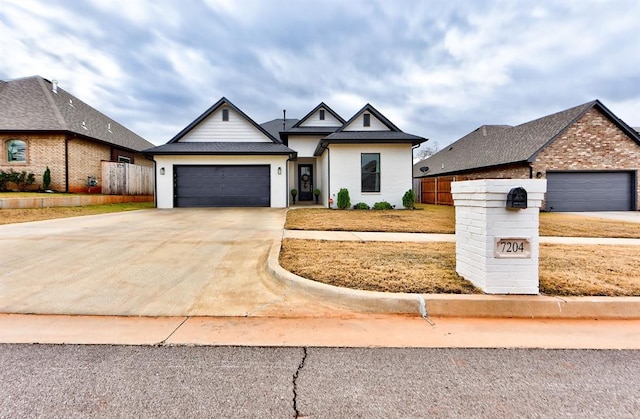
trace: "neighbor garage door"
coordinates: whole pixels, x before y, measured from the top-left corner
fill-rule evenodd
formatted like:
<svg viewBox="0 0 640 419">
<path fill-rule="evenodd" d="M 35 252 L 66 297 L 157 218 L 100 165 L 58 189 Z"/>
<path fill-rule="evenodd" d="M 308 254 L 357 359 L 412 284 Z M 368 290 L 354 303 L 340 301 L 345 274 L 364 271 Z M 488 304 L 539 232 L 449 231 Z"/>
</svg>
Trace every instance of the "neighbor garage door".
<svg viewBox="0 0 640 419">
<path fill-rule="evenodd" d="M 633 209 L 632 205 L 634 196 L 634 181 L 633 172 L 547 172 L 547 182 L 546 209 L 550 211 L 625 211 Z"/>
<path fill-rule="evenodd" d="M 270 207 L 270 167 L 266 165 L 208 165 L 206 166 L 174 166 L 175 207 Z"/>
</svg>

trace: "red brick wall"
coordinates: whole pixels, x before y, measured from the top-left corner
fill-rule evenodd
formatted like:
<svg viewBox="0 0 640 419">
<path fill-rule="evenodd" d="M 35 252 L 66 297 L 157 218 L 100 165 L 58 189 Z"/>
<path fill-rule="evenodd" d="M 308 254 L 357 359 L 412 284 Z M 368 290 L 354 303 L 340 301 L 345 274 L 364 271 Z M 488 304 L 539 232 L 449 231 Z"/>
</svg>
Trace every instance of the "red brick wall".
<svg viewBox="0 0 640 419">
<path fill-rule="evenodd" d="M 640 145 L 629 137 L 597 109 L 591 109 L 579 120 L 571 126 L 555 140 L 541 151 L 531 165 L 534 175 L 541 171 L 542 178 L 546 178 L 546 171 L 563 170 L 631 170 L 636 172 L 637 177 L 640 173 Z M 640 208 L 640 181 L 637 186 L 638 205 Z"/>
<path fill-rule="evenodd" d="M 111 147 L 109 146 L 75 138 L 68 141 L 69 192 L 83 192 L 100 193 L 102 184 L 101 177 L 101 161 L 105 160 L 110 162 L 111 154 Z M 87 182 L 89 176 L 95 176 L 98 182 L 98 186 L 89 188 Z"/>
<path fill-rule="evenodd" d="M 11 169 L 18 172 L 25 171 L 34 173 L 36 181 L 33 187 L 37 189 L 42 187 L 42 178 L 47 166 L 50 168 L 51 176 L 51 189 L 56 190 L 63 191 L 65 187 L 65 158 L 64 135 L 28 134 L 24 135 L 0 134 L 0 142 L 2 146 L 2 155 L 0 158 L 0 169 L 7 171 Z M 11 139 L 18 139 L 26 142 L 27 146 L 26 156 L 27 160 L 25 163 L 16 162 L 9 163 L 7 159 L 7 141 Z"/>
</svg>

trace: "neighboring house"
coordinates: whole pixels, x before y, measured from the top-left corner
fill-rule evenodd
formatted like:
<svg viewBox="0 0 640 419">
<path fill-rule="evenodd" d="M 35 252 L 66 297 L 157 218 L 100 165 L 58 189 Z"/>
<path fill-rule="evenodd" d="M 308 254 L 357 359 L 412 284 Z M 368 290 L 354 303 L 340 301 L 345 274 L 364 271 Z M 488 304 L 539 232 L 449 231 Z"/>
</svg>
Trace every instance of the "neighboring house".
<svg viewBox="0 0 640 419">
<path fill-rule="evenodd" d="M 338 192 L 342 187 L 349 190 L 352 203 L 365 202 L 371 204 L 386 200 L 400 209 L 403 194 L 411 188 L 412 147 L 426 141 L 424 138 L 404 133 L 370 105 L 364 107 L 347 122 L 323 102 L 301 119 L 278 119 L 259 125 L 225 98 L 222 98 L 166 144 L 144 151 L 155 159 L 157 174 L 156 191 L 158 208 L 206 206 L 250 206 L 287 207 L 291 202 L 290 189 L 298 189 L 297 200 L 303 202 L 314 202 L 313 189 L 320 189 L 319 199 L 323 206 L 336 205 Z"/>
<path fill-rule="evenodd" d="M 451 199 L 448 190 L 451 181 L 459 180 L 501 178 L 526 178 L 547 179 L 547 191 L 544 210 L 553 211 L 606 211 L 637 210 L 639 206 L 640 135 L 617 117 L 599 101 L 590 102 L 513 127 L 502 125 L 484 125 L 430 157 L 414 165 L 414 178 L 419 178 L 424 202 L 436 197 L 444 204 Z"/>
<path fill-rule="evenodd" d="M 51 172 L 51 189 L 59 191 L 100 193 L 102 184 L 101 161 L 124 162 L 153 168 L 153 162 L 145 157 L 140 151 L 149 148 L 152 144 L 57 86 L 58 84 L 37 76 L 7 81 L 0 81 L 0 143 L 2 147 L 1 170 L 7 170 L 34 172 L 37 186 L 42 185 L 42 175 L 48 166 Z"/>
</svg>

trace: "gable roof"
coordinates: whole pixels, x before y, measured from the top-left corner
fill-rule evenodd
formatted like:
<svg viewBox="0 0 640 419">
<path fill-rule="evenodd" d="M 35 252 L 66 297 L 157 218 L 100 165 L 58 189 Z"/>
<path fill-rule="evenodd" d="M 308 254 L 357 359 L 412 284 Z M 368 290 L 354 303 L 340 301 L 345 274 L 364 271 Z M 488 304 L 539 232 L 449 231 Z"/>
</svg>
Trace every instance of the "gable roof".
<svg viewBox="0 0 640 419">
<path fill-rule="evenodd" d="M 202 114 L 171 139 L 167 144 L 172 143 L 176 143 L 209 116 L 221 107 L 225 105 L 232 109 L 244 118 L 248 122 L 261 132 L 274 143 L 279 143 L 279 141 L 270 133 L 264 128 L 258 124 L 226 98 L 224 96 Z"/>
<path fill-rule="evenodd" d="M 368 102 L 364 107 L 354 114 L 349 120 L 345 122 L 341 128 L 336 131 L 341 132 L 362 114 L 367 111 L 373 115 L 381 122 L 386 126 L 392 131 L 399 132 L 403 132 L 383 115 L 378 111 L 371 105 Z"/>
<path fill-rule="evenodd" d="M 239 154 L 250 155 L 295 155 L 295 151 L 280 143 L 254 142 L 174 142 L 155 147 L 144 152 L 148 154 L 159 155 L 190 155 L 195 154 L 218 155 L 235 155 Z"/>
<path fill-rule="evenodd" d="M 458 173 L 481 168 L 488 168 L 503 165 L 532 162 L 541 151 L 592 108 L 596 108 L 640 145 L 640 138 L 637 133 L 612 113 L 598 99 L 578 106 L 512 127 L 505 125 L 484 125 L 426 159 L 415 164 L 413 172 L 414 177 L 422 177 Z M 430 169 L 424 173 L 420 171 L 422 166 Z"/>
<path fill-rule="evenodd" d="M 75 97 L 58 86 L 55 93 L 53 83 L 39 76 L 33 76 L 24 78 L 0 82 L 0 131 L 29 132 L 47 131 L 52 132 L 69 132 L 93 140 L 133 151 L 140 151 L 154 145 L 125 127 Z"/>
<path fill-rule="evenodd" d="M 345 120 L 338 114 L 323 102 L 318 105 L 311 111 L 301 119 L 295 124 L 294 124 L 292 128 L 299 128 L 301 124 L 302 124 L 320 109 L 323 109 L 327 111 L 338 120 L 341 124 L 345 124 Z"/>
</svg>

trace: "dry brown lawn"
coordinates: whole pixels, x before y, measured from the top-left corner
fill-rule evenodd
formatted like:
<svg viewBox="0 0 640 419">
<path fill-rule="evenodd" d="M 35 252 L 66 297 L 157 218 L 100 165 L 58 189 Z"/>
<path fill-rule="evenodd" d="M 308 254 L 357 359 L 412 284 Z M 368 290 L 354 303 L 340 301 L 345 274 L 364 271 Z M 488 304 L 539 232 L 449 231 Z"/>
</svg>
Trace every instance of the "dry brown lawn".
<svg viewBox="0 0 640 419">
<path fill-rule="evenodd" d="M 429 233 L 451 234 L 455 231 L 455 211 L 453 207 L 418 204 L 419 210 L 398 210 L 380 211 L 317 209 L 299 209 L 287 211 L 286 229 L 297 230 L 346 231 Z M 640 223 L 625 222 L 612 220 L 608 220 L 558 213 L 540 213 L 540 236 L 594 237 L 640 238 Z"/>
<path fill-rule="evenodd" d="M 418 204 L 420 209 L 416 210 L 388 210 L 384 211 L 362 210 L 304 209 L 295 209 L 287 212 L 286 229 L 297 230 L 351 231 L 382 232 L 438 233 L 445 234 L 454 233 L 455 227 L 455 220 L 453 207 Z"/>
<path fill-rule="evenodd" d="M 374 291 L 422 293 L 474 293 L 479 292 L 468 282 L 455 273 L 455 243 L 422 243 L 352 242 L 284 239 L 280 258 L 282 267 L 302 277 L 337 286 Z M 636 246 L 592 246 L 540 245 L 540 290 L 542 294 L 568 296 L 640 296 L 640 248 Z"/>
<path fill-rule="evenodd" d="M 0 225 L 33 221 L 73 217 L 87 215 L 91 215 L 114 212 L 129 211 L 133 210 L 153 208 L 154 202 L 145 202 L 143 203 L 131 203 L 70 207 L 31 208 L 27 209 L 0 209 Z"/>
</svg>

